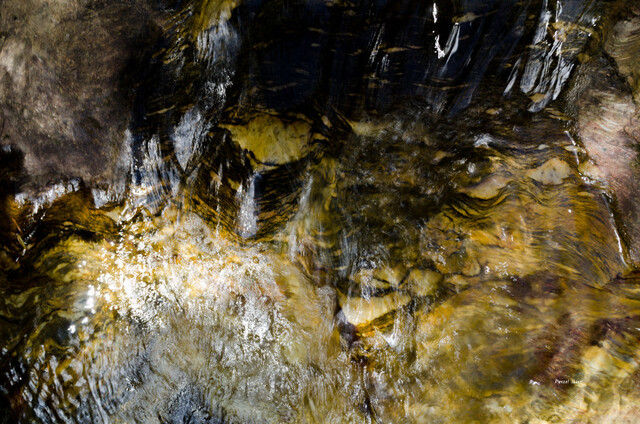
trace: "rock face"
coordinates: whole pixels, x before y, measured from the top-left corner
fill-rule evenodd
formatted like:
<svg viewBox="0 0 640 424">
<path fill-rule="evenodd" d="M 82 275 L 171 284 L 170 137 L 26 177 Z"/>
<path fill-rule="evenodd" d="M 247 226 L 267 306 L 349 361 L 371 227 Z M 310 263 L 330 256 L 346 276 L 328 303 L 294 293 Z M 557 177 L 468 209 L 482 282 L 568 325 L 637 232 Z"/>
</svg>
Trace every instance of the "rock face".
<svg viewBox="0 0 640 424">
<path fill-rule="evenodd" d="M 640 189 L 640 170 L 637 166 L 637 151 L 639 132 L 637 113 L 631 94 L 625 90 L 621 90 L 611 83 L 613 78 L 603 70 L 591 68 L 584 75 L 589 79 L 590 87 L 579 97 L 580 111 L 578 119 L 579 133 L 586 149 L 600 171 L 602 177 L 609 186 L 616 199 L 620 223 L 625 234 L 632 259 L 637 263 L 640 259 L 640 224 L 637 218 L 640 211 L 640 203 L 638 196 Z"/>
<path fill-rule="evenodd" d="M 23 151 L 25 170 L 36 190 L 51 180 L 80 178 L 89 184 L 108 184 L 113 180 L 116 162 L 120 154 L 131 114 L 132 94 L 131 82 L 126 76 L 147 46 L 151 45 L 156 33 L 152 10 L 145 1 L 119 2 L 74 0 L 55 2 L 40 0 L 5 0 L 0 5 L 0 144 L 14 146 Z"/>
<path fill-rule="evenodd" d="M 638 54 L 640 51 L 640 6 L 636 5 L 630 5 L 626 11 L 627 15 L 616 23 L 606 36 L 604 47 L 605 51 L 615 60 L 621 75 L 627 80 L 633 91 L 634 99 L 637 105 L 640 101 L 640 55 Z"/>
<path fill-rule="evenodd" d="M 621 232 L 629 251 L 630 259 L 637 264 L 640 263 L 640 221 L 638 217 L 640 213 L 640 170 L 638 159 L 638 150 L 640 146 L 640 112 L 638 108 L 639 82 L 638 66 L 640 58 L 640 11 L 637 6 L 626 10 L 627 16 L 619 20 L 605 36 L 603 49 L 613 61 L 603 56 L 596 56 L 588 60 L 578 68 L 574 84 L 568 95 L 569 107 L 576 117 L 578 134 L 595 167 L 586 173 L 606 183 L 615 199 L 614 204 Z"/>
</svg>

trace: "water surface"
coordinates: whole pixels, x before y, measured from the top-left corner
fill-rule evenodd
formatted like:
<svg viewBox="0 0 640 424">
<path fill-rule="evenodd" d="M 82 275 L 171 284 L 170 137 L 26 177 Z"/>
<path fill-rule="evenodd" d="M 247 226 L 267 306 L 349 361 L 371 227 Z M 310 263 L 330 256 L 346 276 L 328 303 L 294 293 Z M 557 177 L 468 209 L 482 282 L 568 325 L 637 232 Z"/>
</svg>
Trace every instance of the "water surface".
<svg viewBox="0 0 640 424">
<path fill-rule="evenodd" d="M 0 409 L 4 422 L 229 423 L 334 422 L 374 423 L 527 422 L 635 422 L 639 389 L 640 290 L 615 213 L 614 195 L 580 139 L 570 97 L 565 95 L 577 63 L 597 53 L 598 43 L 588 41 L 603 30 L 607 1 L 283 2 L 203 0 L 166 5 L 162 36 L 136 71 L 134 111 L 119 154 L 120 184 L 92 187 L 82 180 L 62 178 L 37 195 L 20 190 L 19 146 L 3 150 L 3 179 L 18 188 L 2 193 L 10 223 L 2 227 L 0 290 Z"/>
</svg>

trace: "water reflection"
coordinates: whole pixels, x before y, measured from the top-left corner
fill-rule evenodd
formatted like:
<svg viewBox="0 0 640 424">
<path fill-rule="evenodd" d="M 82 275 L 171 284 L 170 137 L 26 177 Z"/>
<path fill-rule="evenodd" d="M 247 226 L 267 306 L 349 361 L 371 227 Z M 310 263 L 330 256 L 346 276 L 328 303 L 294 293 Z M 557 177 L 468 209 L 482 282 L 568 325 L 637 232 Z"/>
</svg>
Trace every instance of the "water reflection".
<svg viewBox="0 0 640 424">
<path fill-rule="evenodd" d="M 162 45 L 150 60 L 118 167 L 127 183 L 107 189 L 66 180 L 38 197 L 2 192 L 9 226 L 0 228 L 8 246 L 2 251 L 0 281 L 0 409 L 10 422 L 447 422 L 632 422 L 637 415 L 640 311 L 639 273 L 631 269 L 612 209 L 611 190 L 598 175 L 564 105 L 556 102 L 606 2 L 399 2 L 220 2 L 186 1 L 168 20 Z"/>
</svg>

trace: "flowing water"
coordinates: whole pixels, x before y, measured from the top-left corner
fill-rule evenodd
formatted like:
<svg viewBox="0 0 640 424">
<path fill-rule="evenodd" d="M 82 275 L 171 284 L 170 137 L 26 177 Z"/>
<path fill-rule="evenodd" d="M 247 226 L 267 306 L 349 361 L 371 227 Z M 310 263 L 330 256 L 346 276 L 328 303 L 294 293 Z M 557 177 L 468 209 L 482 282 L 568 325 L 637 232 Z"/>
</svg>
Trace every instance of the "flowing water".
<svg viewBox="0 0 640 424">
<path fill-rule="evenodd" d="M 597 53 L 609 1 L 505 1 L 200 1 L 164 5 L 161 42 L 151 47 L 137 76 L 134 112 L 118 158 L 118 184 L 92 188 L 80 180 L 60 180 L 36 196 L 20 190 L 19 152 L 4 148 L 2 181 L 17 188 L 2 191 L 8 223 L 3 224 L 0 284 L 0 422 L 87 423 L 450 423 L 637 422 L 640 416 L 640 276 L 629 259 L 627 235 L 621 233 L 612 190 L 582 144 L 568 92 L 576 66 Z"/>
</svg>

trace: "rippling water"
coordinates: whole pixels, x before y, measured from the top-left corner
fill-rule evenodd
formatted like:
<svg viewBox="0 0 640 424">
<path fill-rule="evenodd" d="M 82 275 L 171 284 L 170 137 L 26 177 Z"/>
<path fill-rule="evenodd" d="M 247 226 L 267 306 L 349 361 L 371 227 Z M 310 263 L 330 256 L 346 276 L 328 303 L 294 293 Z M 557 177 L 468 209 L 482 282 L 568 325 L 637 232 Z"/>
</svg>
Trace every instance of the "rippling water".
<svg viewBox="0 0 640 424">
<path fill-rule="evenodd" d="M 4 188 L 0 289 L 0 422 L 87 423 L 266 423 L 637 422 L 640 393 L 640 276 L 629 253 L 630 235 L 622 232 L 615 192 L 604 159 L 595 164 L 587 143 L 582 141 L 575 92 L 586 89 L 572 79 L 579 64 L 599 55 L 610 1 L 307 2 L 194 0 L 163 5 L 162 35 L 136 70 L 134 110 L 117 159 L 117 181 L 109 186 L 93 187 L 80 179 L 61 179 L 36 194 L 21 189 L 20 146 L 6 145 L 1 156 Z"/>
</svg>

